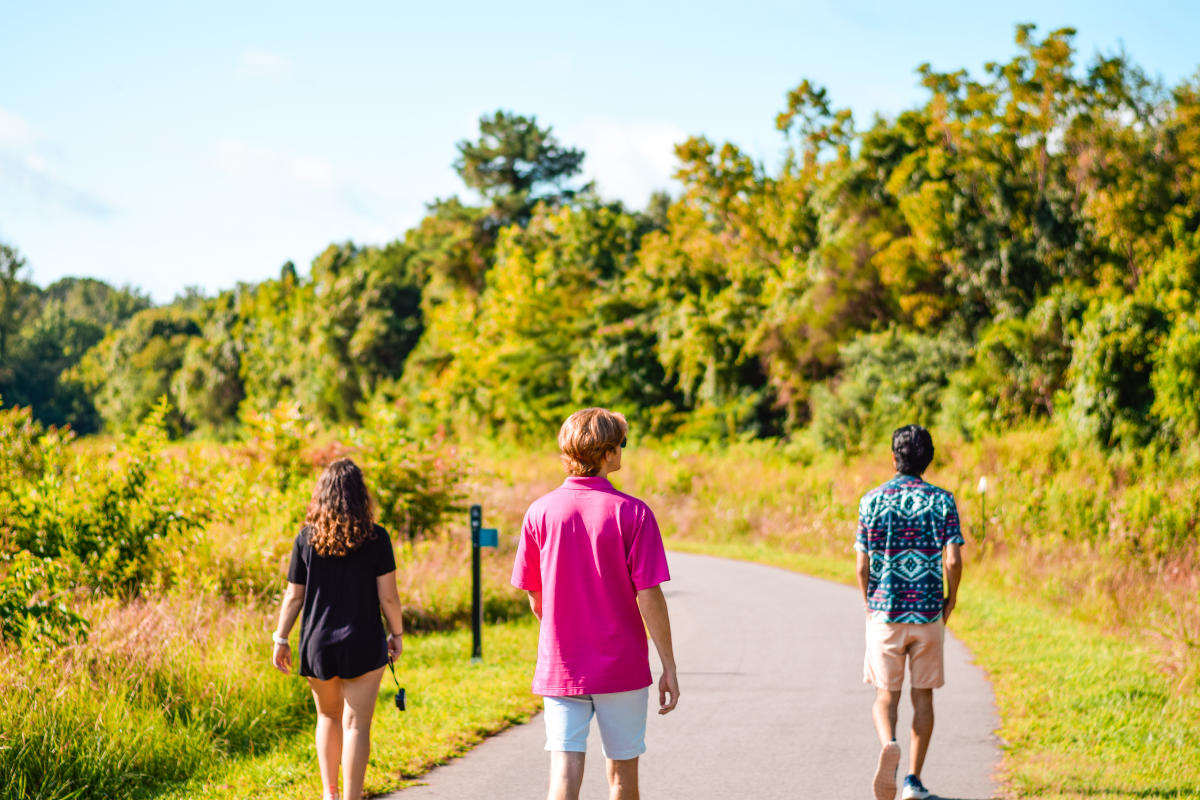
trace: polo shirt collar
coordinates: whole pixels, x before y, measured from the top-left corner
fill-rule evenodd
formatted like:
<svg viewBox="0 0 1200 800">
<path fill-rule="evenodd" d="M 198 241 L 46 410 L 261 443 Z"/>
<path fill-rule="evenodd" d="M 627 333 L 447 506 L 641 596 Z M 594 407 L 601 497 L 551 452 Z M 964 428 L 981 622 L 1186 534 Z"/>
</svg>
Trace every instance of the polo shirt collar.
<svg viewBox="0 0 1200 800">
<path fill-rule="evenodd" d="M 607 478 L 598 476 L 590 477 L 570 476 L 565 479 L 563 486 L 565 488 L 607 489 L 611 489 L 612 485 Z"/>
</svg>

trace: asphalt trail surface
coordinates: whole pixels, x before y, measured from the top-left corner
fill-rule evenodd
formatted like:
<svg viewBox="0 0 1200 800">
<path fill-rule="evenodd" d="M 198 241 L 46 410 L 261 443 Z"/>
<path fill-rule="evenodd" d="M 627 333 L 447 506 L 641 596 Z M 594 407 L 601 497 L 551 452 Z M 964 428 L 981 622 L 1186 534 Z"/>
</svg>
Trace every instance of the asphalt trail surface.
<svg viewBox="0 0 1200 800">
<path fill-rule="evenodd" d="M 657 690 L 652 688 L 646 752 L 640 762 L 642 796 L 648 800 L 773 799 L 808 797 L 861 800 L 871 797 L 871 779 L 879 748 L 869 713 L 875 690 L 861 682 L 865 620 L 857 590 L 773 567 L 673 552 L 668 556 L 673 580 L 664 585 L 671 616 L 681 692 L 679 707 L 670 715 L 657 716 Z M 993 777 L 999 758 L 994 702 L 989 683 L 964 646 L 949 633 L 946 640 L 946 686 L 935 693 L 936 726 L 923 777 L 929 791 L 946 800 L 986 800 L 997 795 Z M 425 776 L 425 784 L 388 796 L 394 800 L 493 798 L 500 800 L 535 800 L 546 796 L 549 755 L 544 749 L 544 728 L 541 716 L 484 741 L 478 748 Z M 599 800 L 608 796 L 599 735 L 592 725 L 582 799 Z M 910 703 L 902 702 L 898 738 L 902 747 L 901 780 L 908 767 Z M 661 673 L 651 645 L 655 681 Z"/>
</svg>

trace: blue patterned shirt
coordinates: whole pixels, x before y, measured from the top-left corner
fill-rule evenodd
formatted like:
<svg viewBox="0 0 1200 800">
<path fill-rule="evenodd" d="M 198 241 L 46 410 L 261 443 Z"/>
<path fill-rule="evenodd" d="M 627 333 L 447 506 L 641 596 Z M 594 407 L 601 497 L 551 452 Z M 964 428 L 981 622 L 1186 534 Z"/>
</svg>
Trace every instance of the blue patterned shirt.
<svg viewBox="0 0 1200 800">
<path fill-rule="evenodd" d="M 870 556 L 870 575 L 868 585 L 868 604 L 873 620 L 890 623 L 931 623 L 941 619 L 943 608 L 942 550 L 949 544 L 964 544 L 955 502 L 950 492 L 927 483 L 918 477 L 898 474 L 895 478 L 867 493 L 860 502 L 858 532 L 854 549 Z"/>
</svg>

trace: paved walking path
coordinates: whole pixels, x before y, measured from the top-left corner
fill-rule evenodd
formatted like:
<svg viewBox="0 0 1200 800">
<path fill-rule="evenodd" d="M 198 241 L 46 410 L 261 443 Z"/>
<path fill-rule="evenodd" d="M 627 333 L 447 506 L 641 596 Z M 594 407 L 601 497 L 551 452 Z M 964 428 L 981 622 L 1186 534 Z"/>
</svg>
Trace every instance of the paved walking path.
<svg viewBox="0 0 1200 800">
<path fill-rule="evenodd" d="M 874 690 L 861 682 L 864 619 L 856 590 L 772 567 L 673 552 L 668 557 L 674 580 L 664 585 L 672 621 L 682 695 L 676 712 L 657 717 L 657 693 L 654 689 L 641 777 L 643 796 L 649 800 L 768 800 L 816 796 L 825 800 L 866 800 L 879 747 L 869 714 Z M 923 778 L 932 792 L 948 800 L 987 800 L 996 794 L 991 775 L 999 759 L 993 698 L 989 685 L 961 643 L 948 634 L 946 644 L 947 687 L 935 693 L 936 727 Z M 426 784 L 389 796 L 395 800 L 455 799 L 536 800 L 546 795 L 549 756 L 544 750 L 544 728 L 540 717 L 489 739 L 467 755 L 427 774 Z M 594 724 L 581 800 L 608 798 L 604 762 Z M 908 700 L 901 709 L 902 779 L 908 760 Z M 660 670 L 653 659 L 655 681 Z"/>
</svg>

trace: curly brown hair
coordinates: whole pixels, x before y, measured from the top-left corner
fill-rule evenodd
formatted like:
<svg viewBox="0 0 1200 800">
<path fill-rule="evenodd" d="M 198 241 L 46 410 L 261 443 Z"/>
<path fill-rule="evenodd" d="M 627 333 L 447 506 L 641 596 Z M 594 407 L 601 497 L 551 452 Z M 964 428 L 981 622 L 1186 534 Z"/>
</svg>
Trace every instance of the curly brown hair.
<svg viewBox="0 0 1200 800">
<path fill-rule="evenodd" d="M 330 464 L 318 480 L 307 509 L 306 524 L 311 527 L 310 542 L 316 553 L 322 556 L 343 556 L 354 550 L 363 542 L 374 537 L 374 521 L 369 494 L 361 470 L 351 459 L 340 459 Z"/>
</svg>

